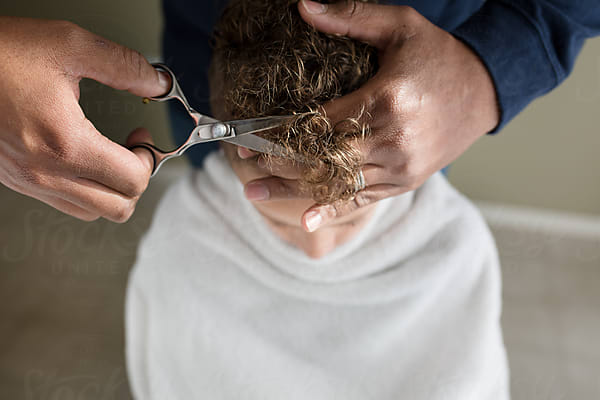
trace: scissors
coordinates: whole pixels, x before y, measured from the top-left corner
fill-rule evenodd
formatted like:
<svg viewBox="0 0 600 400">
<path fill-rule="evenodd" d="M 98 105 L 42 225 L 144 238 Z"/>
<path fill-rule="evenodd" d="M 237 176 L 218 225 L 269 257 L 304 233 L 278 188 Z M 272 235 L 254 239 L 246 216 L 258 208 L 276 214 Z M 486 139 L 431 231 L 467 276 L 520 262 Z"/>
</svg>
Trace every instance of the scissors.
<svg viewBox="0 0 600 400">
<path fill-rule="evenodd" d="M 290 156 L 288 152 L 281 146 L 256 135 L 256 133 L 278 127 L 298 117 L 299 115 L 275 116 L 223 122 L 202 114 L 194 110 L 190 105 L 179 85 L 173 72 L 166 65 L 156 62 L 153 66 L 159 71 L 169 73 L 171 80 L 171 88 L 167 94 L 157 97 L 144 98 L 144 102 L 153 101 L 162 102 L 174 99 L 179 100 L 184 106 L 188 114 L 195 121 L 195 126 L 188 138 L 182 145 L 171 151 L 164 151 L 148 143 L 141 143 L 131 146 L 130 150 L 137 148 L 143 148 L 149 151 L 153 158 L 153 167 L 151 177 L 155 176 L 163 163 L 172 158 L 181 156 L 187 149 L 197 144 L 223 140 L 258 152 L 270 154 L 281 157 Z"/>
</svg>

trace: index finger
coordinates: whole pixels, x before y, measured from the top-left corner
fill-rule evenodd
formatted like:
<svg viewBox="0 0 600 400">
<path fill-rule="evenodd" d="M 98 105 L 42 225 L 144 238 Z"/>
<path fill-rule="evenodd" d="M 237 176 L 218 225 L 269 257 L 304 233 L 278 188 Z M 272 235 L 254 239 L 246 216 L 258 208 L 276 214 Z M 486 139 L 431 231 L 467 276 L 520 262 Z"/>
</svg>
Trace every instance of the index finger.
<svg viewBox="0 0 600 400">
<path fill-rule="evenodd" d="M 375 76 L 358 89 L 346 95 L 330 101 L 326 103 L 322 106 L 325 116 L 329 118 L 334 124 L 350 118 L 357 119 L 361 123 L 373 128 L 376 123 L 373 118 L 375 112 L 376 96 L 371 88 L 375 86 L 377 77 Z M 373 163 L 369 156 L 373 149 L 373 141 L 367 136 L 364 140 L 360 139 L 356 139 L 352 144 L 361 154 L 363 163 Z"/>
<path fill-rule="evenodd" d="M 145 58 L 142 54 L 137 51 L 118 44 L 74 25 L 70 37 L 71 57 L 67 58 L 69 72 L 76 76 L 89 78 L 119 90 L 126 90 L 138 96 L 153 97 L 162 95 L 170 89 L 171 83 L 168 74 L 157 71 Z"/>
<path fill-rule="evenodd" d="M 329 101 L 322 106 L 325 115 L 334 123 L 341 121 L 348 118 L 356 118 L 360 117 L 360 122 L 368 122 L 375 103 L 375 98 L 372 94 L 371 88 L 374 77 L 356 90 L 341 97 Z"/>
</svg>

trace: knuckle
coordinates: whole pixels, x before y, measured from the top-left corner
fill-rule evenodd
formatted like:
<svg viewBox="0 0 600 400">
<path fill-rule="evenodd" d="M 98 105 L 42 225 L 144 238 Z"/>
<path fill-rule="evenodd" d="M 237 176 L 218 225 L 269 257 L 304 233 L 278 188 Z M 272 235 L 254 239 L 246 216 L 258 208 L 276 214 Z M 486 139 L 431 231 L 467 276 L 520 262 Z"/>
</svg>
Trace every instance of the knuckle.
<svg viewBox="0 0 600 400">
<path fill-rule="evenodd" d="M 417 135 L 415 131 L 409 127 L 399 127 L 391 131 L 382 138 L 382 142 L 387 148 L 392 149 L 396 156 L 401 155 L 400 161 L 398 162 L 397 166 L 405 166 L 405 165 L 413 162 L 414 157 L 418 150 Z"/>
<path fill-rule="evenodd" d="M 39 152 L 48 157 L 52 160 L 56 162 L 62 162 L 71 161 L 73 157 L 73 151 L 72 144 L 67 140 L 60 135 L 49 135 L 45 137 L 44 142 L 40 147 Z"/>
<path fill-rule="evenodd" d="M 401 5 L 403 6 L 398 6 L 398 10 L 400 15 L 404 22 L 409 25 L 413 25 L 418 23 L 422 20 L 422 16 L 414 7 L 407 5 Z"/>
<path fill-rule="evenodd" d="M 415 190 L 420 186 L 419 181 L 419 176 L 421 176 L 421 169 L 413 162 L 406 164 L 403 172 L 402 177 L 403 186 L 409 190 Z"/>
<path fill-rule="evenodd" d="M 133 197 L 137 200 L 146 190 L 148 186 L 148 180 L 143 179 L 145 180 L 139 180 L 139 181 L 134 188 L 134 195 Z"/>
<path fill-rule="evenodd" d="M 413 7 L 406 5 L 402 5 L 396 7 L 398 18 L 402 20 L 404 26 L 407 27 L 411 26 L 415 26 L 421 23 L 424 17 Z"/>
<path fill-rule="evenodd" d="M 355 197 L 354 197 L 353 201 L 355 208 L 360 208 L 372 203 L 374 200 L 373 196 L 367 191 L 362 190 L 356 193 Z"/>
<path fill-rule="evenodd" d="M 20 180 L 27 186 L 45 186 L 45 180 L 44 176 L 40 173 L 36 171 L 32 170 L 28 168 L 20 169 L 19 176 Z"/>
<path fill-rule="evenodd" d="M 131 182 L 129 193 L 127 193 L 128 196 L 136 200 L 144 193 L 148 186 L 148 180 L 143 178 L 143 176 L 147 175 L 145 171 L 144 172 L 145 175 L 138 175 L 138 179 L 137 177 L 133 182 Z"/>
<path fill-rule="evenodd" d="M 66 44 L 66 48 L 77 49 L 81 47 L 85 40 L 86 35 L 86 31 L 78 25 L 72 22 L 68 21 L 55 21 L 55 28 L 58 34 L 61 38 L 62 43 Z"/>
<path fill-rule="evenodd" d="M 413 17 L 417 14 L 419 14 L 414 7 L 407 5 L 400 5 L 399 7 L 398 5 L 398 10 L 407 18 Z"/>
<path fill-rule="evenodd" d="M 339 1 L 333 2 L 329 5 L 328 10 L 328 14 L 333 15 L 338 18 L 351 18 L 356 14 L 357 10 L 357 0 L 346 0 L 344 1 Z"/>
<path fill-rule="evenodd" d="M 20 149 L 21 155 L 25 157 L 30 157 L 34 158 L 39 155 L 40 143 L 38 136 L 35 131 L 25 130 L 19 133 Z"/>
<path fill-rule="evenodd" d="M 61 163 L 65 161 L 70 161 L 73 155 L 73 144 L 65 137 L 66 135 L 51 130 L 42 135 L 36 132 L 24 132 L 20 138 L 20 143 L 22 155 L 25 159 L 32 160 L 37 164 L 48 161 Z"/>
<path fill-rule="evenodd" d="M 270 171 L 272 172 L 273 165 L 270 159 L 268 161 L 265 157 L 261 156 L 256 160 L 256 164 L 259 169 L 264 170 Z"/>
<path fill-rule="evenodd" d="M 415 8 L 407 5 L 403 5 L 401 6 L 395 6 L 397 20 L 401 22 L 395 31 L 395 34 L 400 41 L 404 41 L 417 35 L 419 31 L 422 27 L 424 22 L 427 21 Z"/>
<path fill-rule="evenodd" d="M 344 1 L 335 2 L 330 5 L 328 11 L 331 10 L 331 13 L 338 17 L 342 17 L 347 18 L 351 17 L 354 13 L 356 8 L 355 1 L 353 0 L 348 0 Z"/>
<path fill-rule="evenodd" d="M 80 32 L 83 29 L 76 24 L 70 21 L 66 20 L 57 20 L 52 22 L 54 28 L 58 33 L 62 35 L 63 38 L 67 38 L 74 34 L 80 34 Z"/>
<path fill-rule="evenodd" d="M 149 183 L 150 171 L 140 163 L 131 163 L 129 168 L 127 170 L 127 178 L 124 177 L 123 181 L 125 182 L 124 188 L 122 190 L 124 195 L 131 199 L 137 199 L 144 193 L 147 188 Z"/>
<path fill-rule="evenodd" d="M 414 175 L 408 175 L 403 182 L 403 187 L 408 191 L 412 191 L 417 189 L 420 185 L 418 180 L 416 176 Z"/>
<path fill-rule="evenodd" d="M 405 161 L 404 161 L 393 165 L 389 166 L 390 172 L 391 175 L 400 179 L 404 179 L 404 178 L 407 174 L 408 165 L 409 163 Z"/>
<path fill-rule="evenodd" d="M 25 163 L 14 160 L 14 175 L 9 175 L 12 179 L 13 185 L 20 187 L 45 186 L 45 180 L 44 176 L 40 171 L 36 170 L 29 165 Z"/>
<path fill-rule="evenodd" d="M 334 219 L 340 216 L 344 215 L 344 209 L 345 205 L 343 201 L 340 201 L 333 203 L 332 206 L 327 208 L 328 213 L 328 219 Z"/>
<path fill-rule="evenodd" d="M 365 4 L 363 1 L 357 0 L 353 0 L 351 1 L 347 1 L 347 8 L 348 16 L 351 17 L 357 15 L 363 15 L 365 12 Z"/>
<path fill-rule="evenodd" d="M 144 67 L 146 63 L 146 60 L 143 55 L 139 52 L 135 50 L 125 47 L 119 47 L 121 53 L 120 56 L 126 70 L 133 76 L 141 76 Z"/>
<path fill-rule="evenodd" d="M 403 109 L 403 104 L 401 100 L 401 95 L 398 89 L 394 88 L 385 88 L 379 93 L 377 100 L 377 108 L 380 112 L 384 114 L 388 114 L 397 115 L 402 113 Z"/>
<path fill-rule="evenodd" d="M 337 217 L 339 212 L 338 208 L 340 207 L 340 201 L 337 202 L 332 204 L 331 204 L 319 207 L 318 211 L 321 216 L 323 217 L 325 221 L 333 220 Z"/>
<path fill-rule="evenodd" d="M 413 191 L 419 188 L 420 187 L 420 183 L 416 180 L 415 179 L 411 179 L 406 186 L 407 190 L 409 191 Z"/>
<path fill-rule="evenodd" d="M 122 204 L 113 211 L 110 216 L 110 219 L 116 222 L 121 223 L 127 222 L 132 215 L 135 209 L 135 201 L 129 201 Z"/>
<path fill-rule="evenodd" d="M 275 179 L 273 182 L 273 192 L 278 196 L 276 197 L 281 197 L 288 198 L 293 196 L 294 195 L 294 191 L 293 190 L 284 180 L 280 179 Z"/>
<path fill-rule="evenodd" d="M 338 6 L 334 8 L 334 12 L 337 16 L 345 18 L 351 18 L 357 16 L 363 17 L 366 12 L 368 11 L 368 7 L 365 6 L 365 0 L 348 0 L 344 1 L 339 1 L 335 3 Z"/>
</svg>

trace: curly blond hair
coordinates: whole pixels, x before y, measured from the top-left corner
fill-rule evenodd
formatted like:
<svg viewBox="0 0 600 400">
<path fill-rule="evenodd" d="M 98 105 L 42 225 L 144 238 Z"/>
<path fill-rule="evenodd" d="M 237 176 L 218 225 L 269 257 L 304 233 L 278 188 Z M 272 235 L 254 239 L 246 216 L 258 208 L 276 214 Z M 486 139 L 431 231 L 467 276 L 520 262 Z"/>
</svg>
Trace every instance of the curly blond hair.
<svg viewBox="0 0 600 400">
<path fill-rule="evenodd" d="M 283 146 L 287 152 L 299 155 L 303 162 L 303 172 L 300 183 L 318 203 L 328 203 L 351 198 L 354 194 L 355 179 L 361 166 L 361 157 L 350 142 L 369 133 L 369 125 L 358 122 L 360 115 L 334 123 L 325 115 L 321 107 L 324 103 L 355 90 L 375 74 L 376 66 L 376 53 L 374 47 L 348 38 L 321 33 L 303 21 L 297 10 L 297 0 L 233 0 L 225 10 L 215 29 L 213 51 L 219 67 L 217 73 L 221 75 L 224 112 L 237 119 L 297 113 L 298 117 L 285 127 L 265 132 L 262 136 Z"/>
</svg>

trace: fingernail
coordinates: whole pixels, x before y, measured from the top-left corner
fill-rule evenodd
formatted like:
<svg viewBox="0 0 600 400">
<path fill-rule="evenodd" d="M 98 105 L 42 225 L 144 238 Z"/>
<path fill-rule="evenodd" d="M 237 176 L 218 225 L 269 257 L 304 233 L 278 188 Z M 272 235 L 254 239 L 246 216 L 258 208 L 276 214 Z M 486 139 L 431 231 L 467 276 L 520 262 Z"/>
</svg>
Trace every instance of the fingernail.
<svg viewBox="0 0 600 400">
<path fill-rule="evenodd" d="M 308 0 L 302 0 L 302 3 L 306 11 L 310 14 L 322 14 L 326 12 L 327 10 L 327 5 L 312 1 Z"/>
<path fill-rule="evenodd" d="M 264 157 L 259 157 L 257 161 L 257 166 L 262 169 L 268 169 L 269 165 L 268 161 L 263 158 Z"/>
<path fill-rule="evenodd" d="M 165 91 L 165 93 L 169 91 L 171 87 L 171 81 L 170 77 L 166 72 L 158 71 L 158 80 L 159 84 Z"/>
<path fill-rule="evenodd" d="M 261 201 L 269 199 L 270 195 L 269 190 L 267 186 L 261 183 L 257 182 L 253 182 L 246 185 L 244 191 L 245 196 L 248 200 L 253 201 Z"/>
<path fill-rule="evenodd" d="M 237 151 L 238 156 L 242 159 L 246 159 L 251 157 L 254 156 L 254 152 L 244 147 L 240 146 L 238 146 Z"/>
<path fill-rule="evenodd" d="M 321 214 L 317 211 L 310 211 L 306 216 L 306 225 L 308 229 L 309 232 L 313 232 L 317 229 L 318 229 L 321 224 L 323 219 L 322 218 Z"/>
</svg>

